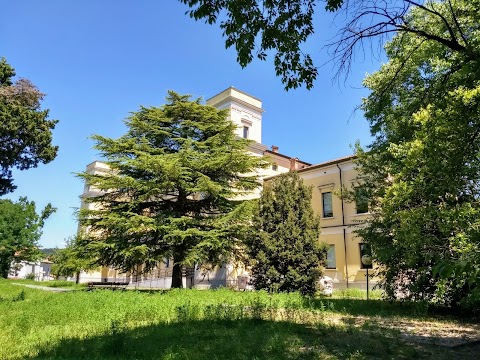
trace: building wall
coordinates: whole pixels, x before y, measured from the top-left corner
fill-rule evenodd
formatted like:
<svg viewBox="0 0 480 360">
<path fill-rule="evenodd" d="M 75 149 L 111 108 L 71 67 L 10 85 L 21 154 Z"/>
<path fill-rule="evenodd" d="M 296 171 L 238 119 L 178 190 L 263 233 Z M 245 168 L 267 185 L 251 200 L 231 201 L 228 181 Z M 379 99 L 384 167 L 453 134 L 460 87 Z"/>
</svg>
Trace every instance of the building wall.
<svg viewBox="0 0 480 360">
<path fill-rule="evenodd" d="M 219 109 L 228 109 L 228 117 L 237 127 L 236 134 L 240 137 L 244 137 L 244 127 L 248 128 L 246 137 L 259 143 L 262 143 L 262 113 L 264 112 L 261 100 L 232 87 L 230 87 L 220 93 L 207 100 L 206 104 Z"/>
<path fill-rule="evenodd" d="M 12 263 L 8 278 L 12 278 L 23 279 L 33 274 L 34 280 L 39 281 L 45 281 L 52 280 L 52 277 L 50 275 L 51 262 L 47 261 L 40 261 L 34 262 L 22 261 L 18 263 Z"/>
<path fill-rule="evenodd" d="M 333 278 L 337 288 L 355 287 L 366 288 L 366 269 L 362 269 L 360 250 L 361 239 L 354 231 L 368 218 L 368 213 L 357 214 L 357 207 L 355 202 L 342 200 L 341 195 L 342 188 L 351 189 L 357 178 L 357 173 L 352 157 L 348 157 L 308 167 L 297 171 L 305 184 L 312 187 L 312 206 L 314 210 L 321 218 L 321 228 L 320 241 L 334 246 L 335 262 L 335 268 L 325 269 L 325 274 Z M 333 212 L 332 216 L 325 217 L 322 198 L 325 193 L 332 193 L 332 206 Z M 373 283 L 378 279 L 372 279 Z"/>
<path fill-rule="evenodd" d="M 228 109 L 229 118 L 237 125 L 237 136 L 243 137 L 243 126 L 249 127 L 248 138 L 255 141 L 248 147 L 248 151 L 251 155 L 268 157 L 271 163 L 267 168 L 256 170 L 263 186 L 263 180 L 293 170 L 297 171 L 306 184 L 313 186 L 312 205 L 317 214 L 323 215 L 322 194 L 328 192 L 332 192 L 332 200 L 333 216 L 321 218 L 321 231 L 320 240 L 334 246 L 335 260 L 335 267 L 331 269 L 326 269 L 325 274 L 333 278 L 336 283 L 336 287 L 366 287 L 366 270 L 361 268 L 360 255 L 360 238 L 354 234 L 355 226 L 364 221 L 369 214 L 357 214 L 355 203 L 344 201 L 338 196 L 342 185 L 347 188 L 351 187 L 357 176 L 352 156 L 312 166 L 307 163 L 296 158 L 287 156 L 278 152 L 278 147 L 272 146 L 271 150 L 261 143 L 263 110 L 261 100 L 231 87 L 207 100 L 207 104 L 220 109 Z M 244 269 L 232 267 L 228 264 L 223 267 L 217 267 L 205 273 L 205 269 L 197 267 L 194 275 L 195 283 L 204 287 L 227 286 L 243 273 Z M 119 278 L 127 278 L 137 282 L 143 282 L 148 288 L 148 280 L 151 287 L 155 272 L 149 275 L 149 279 L 139 278 L 134 274 L 120 274 L 111 269 L 104 268 L 99 271 L 82 274 L 81 281 L 99 281 L 104 278 L 113 281 Z M 108 165 L 96 160 L 87 166 L 86 172 L 94 174 L 106 174 L 109 170 Z M 83 201 L 85 197 L 94 196 L 101 194 L 96 188 L 86 186 L 82 195 L 82 208 L 94 204 L 87 204 Z M 259 198 L 261 191 L 261 186 L 255 191 L 241 198 L 247 199 Z M 165 273 L 166 282 L 161 287 L 168 287 L 168 274 Z M 165 268 L 165 264 L 159 264 L 159 271 Z"/>
</svg>

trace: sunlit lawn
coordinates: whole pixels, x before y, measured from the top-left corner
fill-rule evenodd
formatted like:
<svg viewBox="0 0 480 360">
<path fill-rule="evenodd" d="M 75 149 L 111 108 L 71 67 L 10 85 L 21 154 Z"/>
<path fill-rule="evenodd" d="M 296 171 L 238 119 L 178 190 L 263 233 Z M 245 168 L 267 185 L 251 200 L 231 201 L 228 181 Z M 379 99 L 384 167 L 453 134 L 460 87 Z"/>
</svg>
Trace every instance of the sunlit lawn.
<svg viewBox="0 0 480 360">
<path fill-rule="evenodd" d="M 378 299 L 368 301 L 351 297 L 365 294 L 361 292 L 339 293 L 332 299 L 305 299 L 296 294 L 269 295 L 264 292 L 236 292 L 224 289 L 215 291 L 183 290 L 160 292 L 113 291 L 105 290 L 52 293 L 13 285 L 12 281 L 0 280 L 0 359 L 254 359 L 455 359 L 478 359 L 474 347 L 453 348 L 414 341 L 392 324 L 408 322 L 419 324 L 420 331 L 423 323 L 440 327 L 460 325 L 454 318 L 434 318 L 428 315 L 424 306 L 391 304 Z"/>
</svg>

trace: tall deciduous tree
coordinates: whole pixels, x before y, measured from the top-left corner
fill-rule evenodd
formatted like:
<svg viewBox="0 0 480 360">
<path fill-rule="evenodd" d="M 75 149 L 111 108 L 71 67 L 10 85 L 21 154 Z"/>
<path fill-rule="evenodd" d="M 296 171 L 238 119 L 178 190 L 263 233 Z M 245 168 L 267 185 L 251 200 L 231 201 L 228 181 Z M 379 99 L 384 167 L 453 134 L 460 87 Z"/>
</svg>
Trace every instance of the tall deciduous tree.
<svg viewBox="0 0 480 360">
<path fill-rule="evenodd" d="M 319 218 L 315 215 L 311 205 L 311 188 L 304 185 L 298 174 L 291 172 L 279 176 L 265 183 L 262 195 L 258 203 L 259 207 L 254 226 L 255 231 L 248 246 L 250 255 L 253 260 L 252 266 L 253 284 L 256 289 L 266 289 L 270 291 L 282 291 L 287 292 L 298 291 L 305 295 L 313 295 L 317 289 L 318 281 L 322 274 L 322 268 L 326 259 L 326 246 L 319 244 Z"/>
<path fill-rule="evenodd" d="M 188 14 L 196 20 L 203 19 L 210 24 L 219 22 L 226 38 L 226 47 L 234 46 L 237 52 L 237 60 L 243 68 L 256 57 L 265 61 L 269 52 L 273 52 L 276 74 L 280 76 L 287 90 L 304 85 L 309 89 L 313 87 L 318 71 L 319 63 L 326 63 L 325 59 L 317 60 L 305 50 L 305 43 L 317 33 L 321 32 L 322 28 L 315 28 L 316 17 L 316 5 L 321 2 L 317 0 L 250 0 L 246 1 L 228 0 L 179 0 L 192 8 Z M 356 50 L 364 51 L 366 47 L 372 46 L 372 51 L 377 46 L 372 40 L 378 40 L 380 47 L 395 32 L 402 34 L 413 34 L 427 42 L 440 44 L 452 50 L 471 54 L 471 39 L 464 35 L 466 29 L 461 20 L 465 10 L 470 11 L 472 7 L 478 10 L 479 2 L 475 0 L 466 2 L 462 0 L 427 1 L 417 0 L 324 0 L 325 10 L 341 13 L 336 20 L 341 23 L 337 35 L 331 43 L 321 45 L 329 50 L 332 60 L 338 67 L 338 72 L 349 71 L 352 59 Z M 413 7 L 423 16 L 434 19 L 436 26 L 431 28 L 430 23 L 411 23 L 407 15 Z M 447 11 L 440 10 L 439 6 L 447 7 Z M 459 4 L 469 5 L 467 9 Z"/>
<path fill-rule="evenodd" d="M 142 108 L 125 121 L 129 131 L 118 139 L 94 136 L 97 146 L 112 171 L 107 175 L 80 174 L 87 184 L 105 192 L 103 195 L 86 199 L 97 206 L 94 210 L 81 210 L 80 221 L 89 230 L 87 246 L 98 255 L 98 263 L 128 271 L 137 265 L 143 264 L 147 272 L 166 256 L 174 259 L 172 287 L 182 287 L 181 274 L 181 265 L 208 262 L 226 261 L 237 244 L 239 231 L 248 219 L 248 207 L 240 198 L 260 186 L 255 170 L 267 165 L 264 159 L 250 155 L 247 151 L 249 140 L 237 138 L 234 134 L 235 125 L 227 119 L 227 113 L 200 103 L 200 99 L 191 101 L 189 96 L 169 92 L 166 105 L 159 107 Z"/>
<path fill-rule="evenodd" d="M 372 196 L 370 208 L 373 216 L 359 233 L 370 244 L 388 295 L 393 298 L 398 296 L 425 300 L 444 306 L 463 306 L 480 311 L 480 287 L 478 281 L 480 274 L 480 111 L 480 56 L 480 48 L 479 1 L 459 1 L 434 5 L 435 11 L 447 19 L 452 12 L 458 14 L 457 20 L 469 51 L 455 50 L 439 42 L 430 42 L 415 33 L 399 33 L 385 46 L 389 60 L 378 72 L 367 77 L 365 84 L 372 92 L 362 105 L 376 140 L 364 151 L 359 151 L 359 161 L 362 180 Z M 413 27 L 428 27 L 434 36 L 447 36 L 448 32 L 438 15 L 426 13 L 418 8 L 407 14 L 405 20 Z"/>
<path fill-rule="evenodd" d="M 34 260 L 40 256 L 37 243 L 42 234 L 42 230 L 45 220 L 56 210 L 49 203 L 39 216 L 36 212 L 34 201 L 28 201 L 26 197 L 21 197 L 17 203 L 4 199 L 0 200 L 0 277 L 7 277 L 10 268 L 12 264 L 25 260 L 27 261 Z"/>
<path fill-rule="evenodd" d="M 75 276 L 76 280 L 76 283 L 79 283 L 80 277 L 80 273 L 83 271 L 93 270 L 99 266 L 95 264 L 95 259 L 92 253 L 87 251 L 85 247 L 81 245 L 82 241 L 82 234 L 77 234 L 76 236 L 67 240 L 66 247 L 62 249 L 56 249 L 51 257 L 53 264 L 51 270 L 51 274 L 55 276 L 62 276 L 66 277 Z"/>
<path fill-rule="evenodd" d="M 44 96 L 28 79 L 19 79 L 14 83 L 12 79 L 16 75 L 14 70 L 3 57 L 0 61 L 0 195 L 8 193 L 15 189 L 12 176 L 12 168 L 23 170 L 35 167 L 40 163 L 48 163 L 56 157 L 58 147 L 52 145 L 52 132 L 58 120 L 48 120 L 48 110 L 41 110 L 40 103 Z"/>
</svg>

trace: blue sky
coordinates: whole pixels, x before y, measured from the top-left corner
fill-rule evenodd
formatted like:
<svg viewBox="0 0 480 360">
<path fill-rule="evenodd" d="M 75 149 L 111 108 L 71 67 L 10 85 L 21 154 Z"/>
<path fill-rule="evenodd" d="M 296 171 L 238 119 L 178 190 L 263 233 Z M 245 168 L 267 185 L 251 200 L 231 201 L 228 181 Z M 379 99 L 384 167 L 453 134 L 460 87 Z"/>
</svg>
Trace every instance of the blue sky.
<svg viewBox="0 0 480 360">
<path fill-rule="evenodd" d="M 331 82 L 336 69 L 331 65 L 322 66 L 313 90 L 298 89 L 286 92 L 280 79 L 276 77 L 271 59 L 265 62 L 255 61 L 244 70 L 237 64 L 234 49 L 226 50 L 220 28 L 191 20 L 185 13 L 188 9 L 176 0 L 148 0 L 138 1 L 116 0 L 43 0 L 1 0 L 2 16 L 0 23 L 0 53 L 16 70 L 18 76 L 28 78 L 47 94 L 42 107 L 50 109 L 50 117 L 60 120 L 53 134 L 54 143 L 60 147 L 58 156 L 52 163 L 14 174 L 17 190 L 6 197 L 14 199 L 24 195 L 41 207 L 50 202 L 59 209 L 46 223 L 40 243 L 44 247 L 64 246 L 64 240 L 75 233 L 77 228 L 74 211 L 79 205 L 83 184 L 73 174 L 83 171 L 87 164 L 99 158 L 89 137 L 93 134 L 119 138 L 126 130 L 122 120 L 141 105 L 162 105 L 168 89 L 206 99 L 232 85 L 263 100 L 263 144 L 280 146 L 280 152 L 312 163 L 316 163 L 350 154 L 352 145 L 359 139 L 363 145 L 370 141 L 368 126 L 361 113 L 354 111 L 368 93 L 360 86 L 363 77 L 379 68 L 379 62 L 367 54 L 359 56 L 346 80 L 339 83 Z M 330 58 L 321 46 L 336 33 L 331 17 L 318 6 L 317 36 L 306 47 L 321 65 Z"/>
</svg>

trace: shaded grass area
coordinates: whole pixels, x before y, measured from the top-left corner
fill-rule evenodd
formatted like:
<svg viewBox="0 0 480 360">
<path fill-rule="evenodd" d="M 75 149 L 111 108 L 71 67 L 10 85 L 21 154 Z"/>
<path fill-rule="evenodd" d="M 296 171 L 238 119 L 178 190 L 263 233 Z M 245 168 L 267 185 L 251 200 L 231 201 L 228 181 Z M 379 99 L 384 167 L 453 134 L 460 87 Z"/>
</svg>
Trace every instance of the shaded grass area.
<svg viewBox="0 0 480 360">
<path fill-rule="evenodd" d="M 44 347 L 34 359 L 247 359 L 358 359 L 403 357 L 411 358 L 431 355 L 426 351 L 402 344 L 395 338 L 395 334 L 384 334 L 374 337 L 362 331 L 347 328 L 341 329 L 322 325 L 310 326 L 288 322 L 262 321 L 254 319 L 235 320 L 187 320 L 169 324 L 159 324 L 133 329 L 123 330 L 113 326 L 109 334 L 89 338 L 79 341 L 75 339 L 67 339 L 54 346 Z"/>
<path fill-rule="evenodd" d="M 347 298 L 329 299 L 306 299 L 296 294 L 269 295 L 264 292 L 248 292 L 242 293 L 225 290 L 212 291 L 178 290 L 158 293 L 146 292 L 96 290 L 89 292 L 52 293 L 14 286 L 8 281 L 0 281 L 0 327 L 2 331 L 0 338 L 0 359 L 241 359 L 423 359 L 477 359 L 477 355 L 468 349 L 448 349 L 426 344 L 410 344 L 404 341 L 398 330 L 378 326 L 375 322 L 364 321 L 360 326 L 351 320 L 358 315 L 371 319 L 383 318 L 392 320 L 429 318 L 422 308 L 415 315 L 415 306 L 392 304 L 376 300 L 367 303 L 363 300 Z"/>
</svg>

